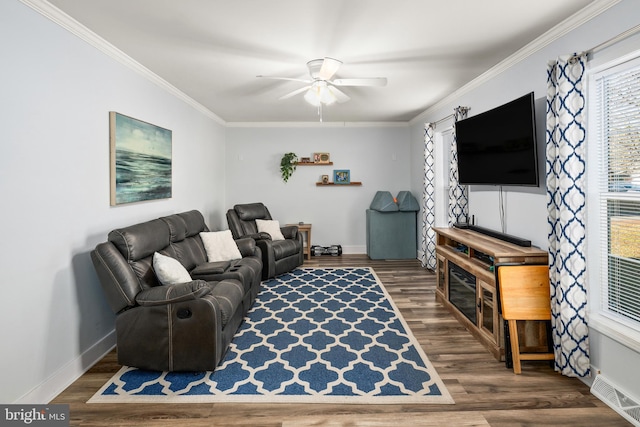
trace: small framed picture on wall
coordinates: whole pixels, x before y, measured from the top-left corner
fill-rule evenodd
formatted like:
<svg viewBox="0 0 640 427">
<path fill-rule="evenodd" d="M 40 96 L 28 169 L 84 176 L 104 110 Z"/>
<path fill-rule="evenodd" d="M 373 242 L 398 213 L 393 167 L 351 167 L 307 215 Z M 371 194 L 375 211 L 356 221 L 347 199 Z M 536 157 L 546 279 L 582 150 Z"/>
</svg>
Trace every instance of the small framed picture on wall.
<svg viewBox="0 0 640 427">
<path fill-rule="evenodd" d="M 334 184 L 349 184 L 350 182 L 350 170 L 334 170 Z"/>
<path fill-rule="evenodd" d="M 330 154 L 328 153 L 324 153 L 316 152 L 318 153 L 314 153 L 313 157 L 314 163 L 326 164 L 330 163 Z"/>
</svg>

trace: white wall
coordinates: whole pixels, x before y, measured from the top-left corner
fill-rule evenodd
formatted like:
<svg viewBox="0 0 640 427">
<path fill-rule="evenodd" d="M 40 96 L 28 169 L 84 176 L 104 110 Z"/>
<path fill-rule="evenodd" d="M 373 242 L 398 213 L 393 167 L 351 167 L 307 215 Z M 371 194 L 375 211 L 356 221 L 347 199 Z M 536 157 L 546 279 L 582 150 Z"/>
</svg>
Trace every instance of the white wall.
<svg viewBox="0 0 640 427">
<path fill-rule="evenodd" d="M 210 225 L 220 226 L 224 220 L 224 128 L 215 121 L 99 51 L 18 1 L 0 1 L 0 37 L 2 96 L 0 115 L 2 127 L 0 166 L 1 221 L 3 228 L 0 250 L 2 262 L 2 280 L 0 284 L 0 313 L 2 353 L 0 361 L 0 402 L 44 403 L 113 345 L 114 316 L 109 309 L 90 261 L 89 252 L 113 228 L 189 209 L 201 209 Z M 173 199 L 109 207 L 109 111 L 116 111 L 173 130 Z"/>
<path fill-rule="evenodd" d="M 390 191 L 394 197 L 400 191 L 410 189 L 409 156 L 409 126 L 338 126 L 318 123 L 318 126 L 288 127 L 233 127 L 227 129 L 227 168 L 226 181 L 227 205 L 231 207 L 238 203 L 263 202 L 269 209 L 273 217 L 283 223 L 295 223 L 302 221 L 312 224 L 312 243 L 324 246 L 342 244 L 344 253 L 366 253 L 365 212 L 377 191 L 382 190 Z M 300 157 L 311 157 L 314 152 L 329 152 L 333 166 L 299 166 L 287 183 L 281 179 L 279 167 L 282 155 L 287 152 L 294 152 Z M 361 181 L 363 186 L 315 186 L 322 174 L 328 174 L 333 182 L 333 169 L 350 169 L 351 181 Z"/>
<path fill-rule="evenodd" d="M 416 158 L 423 149 L 423 122 L 437 121 L 451 114 L 456 106 L 470 106 L 469 117 L 514 99 L 531 91 L 535 92 L 540 160 L 544 164 L 545 124 L 546 70 L 548 61 L 559 56 L 588 50 L 639 24 L 640 14 L 640 4 L 635 0 L 624 0 L 605 12 L 576 28 L 549 44 L 541 43 L 537 51 L 490 78 L 485 76 L 485 81 L 462 88 L 412 123 L 411 135 L 412 169 L 412 189 L 420 189 L 422 180 L 422 165 Z M 521 187 L 504 187 L 506 194 L 506 233 L 532 240 L 533 244 L 545 249 L 548 247 L 547 242 L 546 202 L 544 176 L 542 171 L 540 189 Z M 590 328 L 591 363 L 613 382 L 636 397 L 640 396 L 640 354 L 617 341 L 609 338 L 597 330 Z M 475 215 L 477 224 L 500 231 L 498 204 L 498 191 L 489 187 L 471 186 L 470 191 L 470 214 Z M 628 42 L 638 48 L 638 36 Z"/>
</svg>

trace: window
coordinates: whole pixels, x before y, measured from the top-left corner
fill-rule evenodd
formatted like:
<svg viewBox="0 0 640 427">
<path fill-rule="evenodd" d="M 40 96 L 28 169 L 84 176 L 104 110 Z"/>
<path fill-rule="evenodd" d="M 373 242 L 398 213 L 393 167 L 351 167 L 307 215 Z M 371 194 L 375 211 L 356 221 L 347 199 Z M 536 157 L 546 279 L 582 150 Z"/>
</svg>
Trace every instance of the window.
<svg viewBox="0 0 640 427">
<path fill-rule="evenodd" d="M 598 303 L 590 310 L 636 332 L 640 332 L 640 58 L 627 59 L 616 65 L 607 67 L 591 74 L 589 82 L 589 142 L 589 165 L 597 164 L 596 172 L 590 174 L 590 183 L 597 187 L 589 193 L 588 202 L 591 206 L 589 227 L 598 226 L 598 233 L 590 233 L 591 256 L 597 250 L 597 257 L 589 257 L 589 262 L 598 262 L 597 275 L 591 275 L 590 281 L 598 284 L 598 295 L 590 301 Z M 590 292 L 597 291 L 591 285 Z"/>
</svg>

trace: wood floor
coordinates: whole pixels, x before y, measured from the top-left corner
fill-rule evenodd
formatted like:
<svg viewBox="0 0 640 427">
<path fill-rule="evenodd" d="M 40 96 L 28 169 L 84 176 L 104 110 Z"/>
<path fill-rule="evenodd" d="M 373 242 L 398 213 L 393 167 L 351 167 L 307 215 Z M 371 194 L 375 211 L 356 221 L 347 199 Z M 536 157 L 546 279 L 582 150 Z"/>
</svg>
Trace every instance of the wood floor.
<svg viewBox="0 0 640 427">
<path fill-rule="evenodd" d="M 496 361 L 434 298 L 435 275 L 420 267 L 418 261 L 372 261 L 362 255 L 344 255 L 337 257 L 324 255 L 305 262 L 305 266 L 371 266 L 385 286 L 451 394 L 456 403 L 452 405 L 371 405 L 283 404 L 88 404 L 84 403 L 119 369 L 114 350 L 50 403 L 70 403 L 71 426 L 240 426 L 281 427 L 362 426 L 546 426 L 630 426 L 628 422 L 590 393 L 589 388 L 577 379 L 568 378 L 555 373 L 546 362 L 523 362 L 522 375 L 516 376 L 501 363 Z"/>
</svg>

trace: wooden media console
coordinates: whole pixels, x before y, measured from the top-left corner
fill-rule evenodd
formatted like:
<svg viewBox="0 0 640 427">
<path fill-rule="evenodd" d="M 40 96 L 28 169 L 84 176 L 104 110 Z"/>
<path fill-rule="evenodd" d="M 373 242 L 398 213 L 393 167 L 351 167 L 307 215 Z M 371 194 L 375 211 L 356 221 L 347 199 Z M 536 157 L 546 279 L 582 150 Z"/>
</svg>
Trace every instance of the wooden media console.
<svg viewBox="0 0 640 427">
<path fill-rule="evenodd" d="M 495 271 L 496 265 L 507 264 L 548 264 L 548 253 L 538 248 L 521 246 L 492 237 L 470 229 L 446 228 L 434 228 L 436 235 L 437 278 L 436 299 L 452 312 L 457 319 L 499 360 L 505 360 L 504 332 L 504 323 L 499 313 Z M 546 328 L 538 323 L 522 324 L 522 342 L 534 349 L 546 342 Z"/>
</svg>

